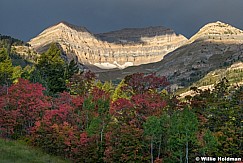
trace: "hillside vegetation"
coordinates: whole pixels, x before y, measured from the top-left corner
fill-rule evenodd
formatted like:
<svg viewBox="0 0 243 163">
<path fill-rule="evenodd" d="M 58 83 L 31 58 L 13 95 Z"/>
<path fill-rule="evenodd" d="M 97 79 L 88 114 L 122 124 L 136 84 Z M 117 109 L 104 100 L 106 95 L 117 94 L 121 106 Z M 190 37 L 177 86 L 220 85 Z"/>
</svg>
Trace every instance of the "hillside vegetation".
<svg viewBox="0 0 243 163">
<path fill-rule="evenodd" d="M 16 141 L 10 140 L 0 139 L 0 162 L 3 163 L 48 163 L 68 163 L 69 161 L 56 157 L 50 155 L 45 153 L 40 150 L 35 149 L 37 148 L 30 147 L 25 143 L 20 141 Z"/>
<path fill-rule="evenodd" d="M 202 78 L 207 74 L 212 71 L 225 68 L 229 66 L 238 61 L 243 61 L 243 31 L 232 26 L 221 22 L 214 22 L 208 24 L 204 26 L 194 35 L 182 46 L 176 49 L 163 57 L 159 62 L 153 63 L 130 67 L 126 68 L 122 70 L 115 70 L 107 72 L 98 72 L 100 80 L 105 80 L 122 79 L 127 75 L 132 74 L 137 72 L 146 73 L 156 73 L 159 75 L 167 77 L 169 81 L 175 85 L 175 89 L 189 86 Z"/>
<path fill-rule="evenodd" d="M 153 74 L 136 73 L 127 76 L 116 86 L 111 82 L 102 82 L 96 79 L 95 74 L 89 71 L 80 71 L 74 61 L 67 63 L 61 58 L 61 52 L 56 44 L 52 44 L 49 49 L 38 58 L 37 62 L 28 70 L 20 68 L 17 72 L 7 51 L 3 48 L 0 53 L 0 137 L 14 140 L 25 139 L 33 146 L 40 148 L 47 153 L 69 159 L 73 162 L 106 162 L 110 163 L 117 162 L 166 162 L 170 163 L 179 162 L 194 162 L 197 156 L 223 156 L 229 158 L 236 158 L 235 162 L 240 161 L 242 155 L 243 141 L 242 133 L 243 101 L 243 86 L 229 87 L 230 83 L 226 78 L 218 81 L 211 90 L 201 90 L 193 87 L 196 96 L 186 96 L 185 99 L 180 99 L 165 88 L 170 84 L 166 77 Z M 12 155 L 5 155 L 1 160 L 10 160 L 15 157 L 17 161 L 26 161 L 24 152 L 16 153 L 16 158 L 13 151 Z M 6 149 L 11 149 L 11 142 L 6 142 Z"/>
<path fill-rule="evenodd" d="M 26 67 L 27 65 L 31 65 L 37 61 L 37 58 L 38 54 L 31 48 L 29 44 L 25 42 L 18 39 L 13 38 L 9 36 L 1 35 L 0 33 L 0 50 L 3 49 L 5 49 L 12 60 L 12 64 L 16 66 Z"/>
<path fill-rule="evenodd" d="M 190 91 L 190 88 L 195 87 L 199 88 L 200 89 L 212 89 L 213 86 L 219 81 L 223 79 L 224 78 L 226 78 L 231 86 L 232 87 L 243 84 L 243 62 L 239 61 L 240 62 L 237 62 L 228 67 L 227 67 L 212 71 L 207 74 L 199 80 L 195 82 L 191 85 L 182 89 L 177 90 L 176 94 L 180 95 L 181 94 L 183 95 L 192 93 L 194 91 Z"/>
</svg>

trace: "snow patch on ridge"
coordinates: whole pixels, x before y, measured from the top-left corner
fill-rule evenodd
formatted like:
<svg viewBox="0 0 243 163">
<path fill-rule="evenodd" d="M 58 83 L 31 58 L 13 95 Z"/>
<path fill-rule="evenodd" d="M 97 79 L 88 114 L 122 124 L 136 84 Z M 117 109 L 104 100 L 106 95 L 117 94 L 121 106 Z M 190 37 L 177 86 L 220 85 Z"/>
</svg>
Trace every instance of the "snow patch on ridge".
<svg viewBox="0 0 243 163">
<path fill-rule="evenodd" d="M 130 66 L 133 66 L 133 62 L 126 62 L 122 65 L 119 64 L 115 61 L 114 60 L 113 64 L 108 62 L 100 63 L 95 63 L 94 65 L 102 69 L 112 69 L 116 68 L 123 69 Z"/>
</svg>

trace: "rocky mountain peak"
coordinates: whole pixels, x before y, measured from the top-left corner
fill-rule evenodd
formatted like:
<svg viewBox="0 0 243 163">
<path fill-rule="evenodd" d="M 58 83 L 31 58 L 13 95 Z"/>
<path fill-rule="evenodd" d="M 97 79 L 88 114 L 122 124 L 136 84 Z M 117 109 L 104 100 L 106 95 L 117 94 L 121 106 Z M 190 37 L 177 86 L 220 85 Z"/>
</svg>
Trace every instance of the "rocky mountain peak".
<svg viewBox="0 0 243 163">
<path fill-rule="evenodd" d="M 121 79 L 126 75 L 138 72 L 148 73 L 155 72 L 160 75 L 165 76 L 174 83 L 179 86 L 185 86 L 198 80 L 207 74 L 208 72 L 216 70 L 220 68 L 229 66 L 237 61 L 243 61 L 243 32 L 239 29 L 227 24 L 217 21 L 219 22 L 210 23 L 201 28 L 193 37 L 182 46 L 173 51 L 165 56 L 161 61 L 154 63 L 132 67 L 125 69 L 121 71 L 111 71 L 108 73 L 99 73 L 100 78 L 103 80 L 118 78 Z M 238 67 L 241 65 L 237 65 Z"/>
<path fill-rule="evenodd" d="M 168 28 L 162 27 L 134 28 L 129 28 L 95 35 L 90 32 L 84 27 L 80 27 L 64 22 L 59 23 L 50 27 L 34 38 L 29 42 L 33 48 L 42 53 L 50 43 L 55 42 L 59 44 L 67 55 L 69 59 L 76 59 L 81 63 L 87 65 L 94 65 L 103 69 L 121 68 L 120 69 L 130 66 L 156 62 L 161 60 L 168 53 L 183 45 L 187 40 L 184 36 L 176 34 L 174 31 Z"/>
<path fill-rule="evenodd" d="M 219 21 L 215 22 L 209 23 L 202 27 L 194 36 L 190 38 L 190 42 L 192 42 L 196 40 L 206 40 L 210 39 L 213 41 L 217 41 L 232 40 L 237 37 L 240 36 L 242 37 L 243 35 L 243 31 L 232 26 L 228 24 Z"/>
<path fill-rule="evenodd" d="M 207 31 L 211 32 L 209 31 L 214 32 L 212 31 L 217 32 L 219 33 L 217 34 L 238 34 L 243 32 L 241 30 L 234 27 L 228 24 L 218 21 L 217 22 L 209 23 L 200 29 L 201 32 L 209 32 Z M 211 34 L 215 34 L 213 33 L 208 33 Z"/>
<path fill-rule="evenodd" d="M 55 25 L 58 26 L 63 26 L 61 27 L 72 28 L 70 29 L 75 30 L 79 32 L 85 32 L 92 33 L 89 31 L 88 30 L 86 27 L 81 26 L 77 26 L 69 23 L 65 21 L 62 21 L 57 24 Z"/>
</svg>

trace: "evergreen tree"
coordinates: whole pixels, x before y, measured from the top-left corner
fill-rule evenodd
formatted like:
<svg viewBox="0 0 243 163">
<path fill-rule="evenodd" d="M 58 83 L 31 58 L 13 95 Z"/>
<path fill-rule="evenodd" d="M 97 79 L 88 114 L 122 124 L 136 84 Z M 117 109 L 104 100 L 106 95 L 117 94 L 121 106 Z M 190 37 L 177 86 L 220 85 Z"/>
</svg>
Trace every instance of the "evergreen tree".
<svg viewBox="0 0 243 163">
<path fill-rule="evenodd" d="M 66 79 L 70 79 L 73 75 L 79 72 L 79 68 L 76 62 L 72 59 L 66 66 L 65 77 Z"/>
<path fill-rule="evenodd" d="M 4 48 L 0 50 L 0 85 L 5 85 L 9 86 L 11 84 L 12 80 L 13 68 L 12 64 L 11 59 L 10 59 L 6 49 Z"/>
<path fill-rule="evenodd" d="M 38 61 L 37 68 L 40 72 L 41 76 L 47 83 L 46 87 L 50 92 L 48 93 L 53 94 L 60 92 L 62 92 L 66 89 L 65 82 L 65 63 L 63 59 L 61 57 L 61 51 L 57 46 L 57 45 L 53 43 L 48 50 L 48 51 L 42 54 Z"/>
</svg>

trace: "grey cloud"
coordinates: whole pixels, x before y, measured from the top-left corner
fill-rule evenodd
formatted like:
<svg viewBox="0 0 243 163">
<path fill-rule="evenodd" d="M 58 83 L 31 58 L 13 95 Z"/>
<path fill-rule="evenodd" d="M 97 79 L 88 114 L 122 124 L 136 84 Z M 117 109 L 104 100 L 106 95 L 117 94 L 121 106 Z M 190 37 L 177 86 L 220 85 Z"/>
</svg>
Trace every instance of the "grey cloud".
<svg viewBox="0 0 243 163">
<path fill-rule="evenodd" d="M 35 36 L 45 28 L 58 22 L 64 20 L 73 24 L 87 27 L 91 31 L 96 33 L 119 29 L 126 27 L 142 27 L 162 25 L 172 28 L 177 32 L 189 37 L 195 33 L 200 27 L 209 22 L 220 20 L 233 25 L 239 28 L 243 29 L 243 19 L 241 18 L 243 14 L 243 0 L 0 0 L 0 33 L 10 35 L 19 39 L 28 40 Z"/>
</svg>

